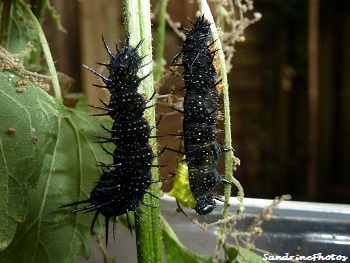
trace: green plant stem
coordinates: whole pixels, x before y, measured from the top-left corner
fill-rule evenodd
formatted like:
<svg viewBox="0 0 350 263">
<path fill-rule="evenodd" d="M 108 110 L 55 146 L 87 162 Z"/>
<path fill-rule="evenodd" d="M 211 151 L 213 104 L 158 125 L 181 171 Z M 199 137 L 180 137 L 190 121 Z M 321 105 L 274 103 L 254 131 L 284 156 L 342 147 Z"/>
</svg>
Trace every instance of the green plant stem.
<svg viewBox="0 0 350 263">
<path fill-rule="evenodd" d="M 162 257 L 161 226 L 160 217 L 159 200 L 147 194 L 145 195 L 144 202 L 157 208 L 151 208 L 147 206 L 141 206 L 140 210 L 140 214 L 143 220 L 140 220 L 136 215 L 136 233 L 138 260 L 139 263 L 159 263 L 163 262 Z M 130 33 L 130 44 L 135 46 L 142 40 L 144 41 L 140 47 L 140 56 L 145 58 L 144 64 L 148 62 L 152 62 L 152 45 L 151 23 L 150 4 L 149 0 L 124 0 L 124 12 L 126 31 Z M 146 94 L 149 98 L 153 93 L 153 76 L 151 73 L 141 84 L 139 91 Z M 155 108 L 152 107 L 146 111 L 146 118 L 148 119 L 151 126 L 155 125 Z M 149 189 L 153 195 L 158 196 L 159 192 L 159 186 L 155 182 Z M 151 72 L 152 63 L 148 65 L 141 68 L 143 77 Z M 155 166 L 152 170 L 152 176 L 153 180 L 158 180 L 158 171 Z M 156 139 L 152 139 L 153 151 L 157 152 Z M 155 130 L 154 128 L 151 135 L 155 135 Z M 154 163 L 155 165 L 157 163 L 155 158 Z"/>
<path fill-rule="evenodd" d="M 165 40 L 166 18 L 166 8 L 168 0 L 158 0 L 158 15 L 157 36 L 157 45 L 155 57 L 154 78 L 156 81 L 160 79 L 162 75 L 163 71 L 163 60 L 164 54 Z"/>
<path fill-rule="evenodd" d="M 41 26 L 39 22 L 27 4 L 22 1 L 18 1 L 18 2 L 27 13 L 32 20 L 38 34 L 39 38 L 45 57 L 49 71 L 51 77 L 52 83 L 53 88 L 56 99 L 62 102 L 62 96 L 60 88 L 56 70 L 55 67 L 49 46 L 44 33 Z"/>
<path fill-rule="evenodd" d="M 232 148 L 231 130 L 230 111 L 230 105 L 228 84 L 225 57 L 218 32 L 209 6 L 206 0 L 198 0 L 199 8 L 202 14 L 204 14 L 206 19 L 211 23 L 211 30 L 213 41 L 215 41 L 215 45 L 217 50 L 216 54 L 218 58 L 220 67 L 221 81 L 223 85 L 223 90 L 222 90 L 224 106 L 224 119 L 225 141 L 225 148 Z M 232 151 L 225 153 L 225 177 L 229 180 L 233 182 L 238 189 L 239 208 L 238 209 L 240 212 L 243 208 L 243 201 L 244 193 L 243 189 L 238 180 L 233 177 L 233 170 L 236 168 L 237 160 L 234 156 Z M 223 219 L 227 217 L 229 213 L 229 199 L 231 195 L 231 185 L 225 185 L 225 203 L 222 215 Z M 224 222 L 220 227 L 218 232 L 219 250 L 222 245 L 225 239 L 226 225 Z"/>
<path fill-rule="evenodd" d="M 8 34 L 10 22 L 10 16 L 12 5 L 12 0 L 3 0 L 3 6 L 1 14 L 1 19 L 0 38 L 0 45 L 6 48 L 8 39 Z"/>
</svg>

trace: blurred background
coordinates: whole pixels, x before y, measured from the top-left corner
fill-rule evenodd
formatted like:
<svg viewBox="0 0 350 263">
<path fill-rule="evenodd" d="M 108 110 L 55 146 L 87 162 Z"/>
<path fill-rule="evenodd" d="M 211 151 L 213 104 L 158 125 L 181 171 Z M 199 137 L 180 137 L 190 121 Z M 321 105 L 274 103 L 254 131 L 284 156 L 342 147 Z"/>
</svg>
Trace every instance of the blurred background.
<svg viewBox="0 0 350 263">
<path fill-rule="evenodd" d="M 327 0 L 254 0 L 254 12 L 262 13 L 262 19 L 245 30 L 245 41 L 235 44 L 236 51 L 232 61 L 233 67 L 229 75 L 233 148 L 241 163 L 234 175 L 242 183 L 247 197 L 270 198 L 283 194 L 291 194 L 294 200 L 348 203 L 350 196 L 350 50 L 350 0 L 331 1 Z M 108 59 L 101 41 L 102 34 L 114 51 L 114 43 L 123 40 L 125 36 L 122 15 L 122 0 L 85 0 L 81 1 L 63 0 L 50 0 L 61 16 L 63 26 L 68 32 L 60 32 L 49 13 L 44 23 L 46 35 L 58 70 L 74 79 L 69 92 L 84 92 L 90 104 L 97 102 L 99 96 L 104 97 L 91 85 L 98 82 L 95 76 L 83 68 L 82 63 L 98 70 L 95 61 L 102 62 Z M 188 18 L 194 20 L 198 6 L 187 0 L 169 0 L 167 11 L 173 21 L 180 22 L 182 26 L 189 28 Z M 181 48 L 182 41 L 171 29 L 167 27 L 165 52 L 166 70 Z M 159 126 L 159 135 L 181 131 L 182 116 L 178 114 L 165 116 Z M 160 164 L 168 165 L 160 170 L 161 177 L 169 178 L 169 172 L 174 172 L 176 168 L 176 153 L 166 152 L 160 157 Z M 160 89 L 160 94 L 166 94 L 183 86 L 182 78 L 169 78 Z M 160 139 L 160 144 L 178 149 L 180 141 L 171 136 L 165 136 Z M 157 113 L 171 112 L 166 106 L 158 105 Z M 163 183 L 164 191 L 171 189 L 171 180 Z M 62 77 L 68 86 L 72 83 L 70 78 Z M 218 141 L 223 141 L 224 135 L 221 131 L 218 135 Z M 153 8 L 156 15 L 157 1 L 153 1 Z M 155 29 L 157 25 L 157 17 L 152 21 Z M 224 170 L 222 163 L 219 170 L 222 174 Z M 157 42 L 154 38 L 154 48 L 157 49 Z M 254 16 L 252 11 L 247 16 Z M 179 92 L 180 98 L 184 94 Z"/>
</svg>

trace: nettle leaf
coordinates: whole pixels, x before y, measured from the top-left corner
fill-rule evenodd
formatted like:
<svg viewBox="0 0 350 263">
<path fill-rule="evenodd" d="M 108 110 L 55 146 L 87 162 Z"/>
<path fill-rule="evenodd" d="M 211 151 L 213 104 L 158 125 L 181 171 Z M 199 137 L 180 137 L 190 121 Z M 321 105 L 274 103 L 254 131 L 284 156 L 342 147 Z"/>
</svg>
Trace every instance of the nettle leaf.
<svg viewBox="0 0 350 263">
<path fill-rule="evenodd" d="M 28 47 L 28 43 L 31 42 L 34 46 L 34 43 L 38 41 L 38 35 L 33 24 L 31 19 L 27 13 L 17 1 L 14 1 L 14 3 L 11 18 L 11 22 L 9 30 L 9 34 L 7 46 L 7 50 L 12 53 L 18 53 L 24 50 Z"/>
<path fill-rule="evenodd" d="M 90 256 L 91 242 L 90 227 L 94 213 L 63 214 L 68 209 L 59 209 L 58 207 L 64 204 L 86 199 L 88 198 L 95 182 L 99 179 L 101 168 L 96 166 L 97 161 L 107 161 L 100 158 L 106 155 L 96 143 L 93 136 L 99 132 L 92 123 L 93 118 L 86 113 L 71 110 L 69 118 L 62 118 L 60 125 L 60 132 L 53 156 L 46 156 L 44 165 L 37 189 L 30 192 L 29 210 L 26 221 L 18 227 L 15 238 L 15 242 L 5 252 L 0 262 L 19 262 L 24 259 L 28 262 L 45 262 L 49 263 L 74 262 L 75 255 L 80 255 L 86 258 Z M 95 230 L 99 228 L 102 222 L 99 222 Z"/>
<path fill-rule="evenodd" d="M 263 260 L 262 256 L 259 255 L 245 248 L 241 247 L 239 248 L 235 246 L 227 244 L 224 244 L 224 247 L 225 253 L 231 263 L 259 263 L 268 262 L 266 263 L 270 262 L 266 260 Z"/>
<path fill-rule="evenodd" d="M 213 258 L 209 256 L 201 255 L 195 253 L 187 248 L 181 243 L 171 227 L 165 220 L 166 219 L 162 218 L 162 233 L 163 241 L 165 249 L 166 261 L 168 263 L 185 263 L 189 262 L 204 263 L 209 263 L 213 262 Z M 224 245 L 225 259 L 215 259 L 216 262 L 221 263 L 225 262 L 238 263 L 257 263 L 268 262 L 259 255 L 245 248 L 233 246 L 225 243 Z"/>
<path fill-rule="evenodd" d="M 92 117 L 89 113 L 65 108 L 48 95 L 35 87 L 26 87 L 25 93 L 18 93 L 14 87 L 3 88 L 5 82 L 9 82 L 9 75 L 1 76 L 6 73 L 1 73 L 0 83 L 0 101 L 3 106 L 0 110 L 0 126 L 2 131 L 0 139 L 2 158 L 0 178 L 0 198 L 7 201 L 0 203 L 0 227 L 5 227 L 0 234 L 1 241 L 5 237 L 10 240 L 9 230 L 16 231 L 12 242 L 1 254 L 0 263 L 22 262 L 49 263 L 74 262 L 77 255 L 89 258 L 91 251 L 91 244 L 90 225 L 95 213 L 62 214 L 70 209 L 59 209 L 61 205 L 88 198 L 93 187 L 101 174 L 101 168 L 96 166 L 99 162 L 111 163 L 111 158 L 101 148 L 95 135 L 105 132 L 100 126 L 100 122 L 107 127 L 111 127 L 111 119 L 102 117 L 98 118 Z M 98 220 L 94 230 L 98 232 L 102 230 L 103 220 Z M 26 96 L 23 102 L 19 102 L 18 96 Z M 7 127 L 15 127 L 15 132 L 9 132 Z M 38 138 L 36 144 L 31 140 L 34 135 Z M 32 186 L 29 190 L 26 181 L 30 181 Z M 42 123 L 46 124 L 45 128 L 38 125 Z"/>
<path fill-rule="evenodd" d="M 197 254 L 193 252 L 187 248 L 181 243 L 171 227 L 165 220 L 166 219 L 162 218 L 162 233 L 163 241 L 165 249 L 166 261 L 168 263 L 186 263 L 190 262 L 203 263 L 211 263 L 213 259 L 209 256 L 205 256 Z M 221 263 L 221 260 L 217 261 Z"/>
<path fill-rule="evenodd" d="M 1 153 L 0 165 L 0 250 L 6 248 L 13 238 L 17 224 L 24 221 L 27 213 L 28 189 L 36 186 L 43 164 L 45 154 L 53 154 L 58 132 L 58 112 L 59 104 L 45 92 L 38 88 L 32 85 L 23 86 L 18 84 L 20 79 L 10 72 L 0 72 L 0 155 Z"/>
</svg>

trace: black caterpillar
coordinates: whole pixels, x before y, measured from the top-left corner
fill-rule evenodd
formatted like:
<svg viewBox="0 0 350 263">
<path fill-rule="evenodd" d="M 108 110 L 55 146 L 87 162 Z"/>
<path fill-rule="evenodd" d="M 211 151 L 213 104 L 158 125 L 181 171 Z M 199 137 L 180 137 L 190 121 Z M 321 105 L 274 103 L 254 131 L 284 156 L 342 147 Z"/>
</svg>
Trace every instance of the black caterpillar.
<svg viewBox="0 0 350 263">
<path fill-rule="evenodd" d="M 222 198 L 212 193 L 213 188 L 219 183 L 233 184 L 220 175 L 216 169 L 221 153 L 230 150 L 222 148 L 216 140 L 216 127 L 218 108 L 218 98 L 219 94 L 217 90 L 216 70 L 213 64 L 216 50 L 213 42 L 210 43 L 210 23 L 205 19 L 203 15 L 194 22 L 192 30 L 182 29 L 186 36 L 182 49 L 179 54 L 175 57 L 173 65 L 184 66 L 184 77 L 186 94 L 184 98 L 184 109 L 183 134 L 185 153 L 185 158 L 188 168 L 189 183 L 191 191 L 196 201 L 195 211 L 199 214 L 204 215 L 212 212 L 216 205 L 215 199 L 222 201 Z M 182 56 L 182 64 L 176 64 L 176 61 L 181 54 Z"/>
<path fill-rule="evenodd" d="M 116 147 L 113 153 L 109 152 L 102 145 L 102 148 L 114 158 L 112 164 L 99 164 L 103 167 L 102 175 L 92 191 L 89 199 L 64 205 L 61 207 L 67 207 L 81 204 L 90 203 L 90 205 L 67 212 L 68 213 L 74 213 L 82 211 L 96 211 L 90 230 L 92 231 L 98 215 L 101 214 L 105 217 L 106 239 L 106 244 L 108 241 L 108 231 L 109 219 L 113 218 L 115 224 L 115 217 L 126 213 L 130 231 L 131 227 L 128 212 L 134 211 L 137 216 L 140 217 L 137 211 L 141 204 L 151 206 L 143 202 L 143 198 L 146 193 L 158 198 L 152 194 L 148 190 L 151 184 L 159 181 L 152 180 L 150 169 L 155 156 L 149 143 L 150 133 L 152 129 L 147 121 L 143 116 L 145 109 L 151 107 L 146 104 L 151 100 L 145 100 L 143 96 L 137 91 L 140 82 L 148 76 L 140 77 L 137 74 L 140 68 L 147 64 L 142 65 L 142 57 L 139 56 L 138 50 L 143 41 L 140 41 L 136 47 L 134 48 L 129 45 L 129 35 L 124 46 L 120 50 L 116 44 L 116 53 L 113 54 L 103 38 L 102 39 L 105 47 L 111 59 L 109 64 L 97 63 L 106 66 L 110 73 L 108 78 L 90 68 L 85 66 L 89 70 L 101 78 L 106 85 L 104 86 L 94 85 L 96 86 L 108 89 L 111 95 L 109 104 L 105 103 L 101 100 L 103 107 L 92 105 L 89 106 L 106 111 L 106 113 L 98 115 L 109 115 L 115 121 L 111 130 L 101 125 L 107 131 L 111 133 L 111 137 L 105 136 L 96 136 L 104 141 L 100 143 L 110 142 L 114 143 Z"/>
</svg>

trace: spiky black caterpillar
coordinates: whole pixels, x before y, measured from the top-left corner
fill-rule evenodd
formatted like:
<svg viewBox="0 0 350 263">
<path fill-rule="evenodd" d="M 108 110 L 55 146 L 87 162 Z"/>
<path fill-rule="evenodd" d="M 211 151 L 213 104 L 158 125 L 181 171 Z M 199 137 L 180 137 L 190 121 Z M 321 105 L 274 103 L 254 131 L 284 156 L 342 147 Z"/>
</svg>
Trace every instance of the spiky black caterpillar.
<svg viewBox="0 0 350 263">
<path fill-rule="evenodd" d="M 212 212 L 216 206 L 215 199 L 222 200 L 219 196 L 214 195 L 212 191 L 215 186 L 220 183 L 232 184 L 225 179 L 218 173 L 216 169 L 221 153 L 227 150 L 220 147 L 216 139 L 216 127 L 218 108 L 218 96 L 216 74 L 216 70 L 213 64 L 216 50 L 213 42 L 210 43 L 210 23 L 205 19 L 203 15 L 194 22 L 192 30 L 184 29 L 183 31 L 186 36 L 182 49 L 175 59 L 182 55 L 182 64 L 172 64 L 184 66 L 184 77 L 186 94 L 184 98 L 184 109 L 183 134 L 185 153 L 185 159 L 188 169 L 189 185 L 196 202 L 195 209 L 198 214 L 204 215 Z"/>
<path fill-rule="evenodd" d="M 143 58 L 139 56 L 138 51 L 142 41 L 134 48 L 129 45 L 129 36 L 124 47 L 120 49 L 116 46 L 117 53 L 113 54 L 102 37 L 104 46 L 110 57 L 110 64 L 97 63 L 107 67 L 110 73 L 108 77 L 104 76 L 90 68 L 85 66 L 89 70 L 101 78 L 106 85 L 98 87 L 107 88 L 111 95 L 109 104 L 102 102 L 104 107 L 89 105 L 107 112 L 99 115 L 109 115 L 114 121 L 113 127 L 110 130 L 103 126 L 112 136 L 96 136 L 103 139 L 102 143 L 112 142 L 116 147 L 113 153 L 107 151 L 102 145 L 102 148 L 114 158 L 112 164 L 99 164 L 103 167 L 102 175 L 92 191 L 89 199 L 72 203 L 61 207 L 66 207 L 81 204 L 89 203 L 91 204 L 68 212 L 69 213 L 74 213 L 82 211 L 96 211 L 91 226 L 91 232 L 99 214 L 101 214 L 105 217 L 106 239 L 106 244 L 108 241 L 108 230 L 109 220 L 123 214 L 127 214 L 127 220 L 131 231 L 130 221 L 127 212 L 134 211 L 136 215 L 140 217 L 137 212 L 138 208 L 141 204 L 148 205 L 143 202 L 143 197 L 147 193 L 153 196 L 148 190 L 151 184 L 157 182 L 152 180 L 150 170 L 155 156 L 149 143 L 150 133 L 152 128 L 143 116 L 145 110 L 148 102 L 144 98 L 137 90 L 141 81 L 149 75 L 140 78 L 137 74 L 139 69 L 143 67 L 142 60 Z"/>
</svg>

